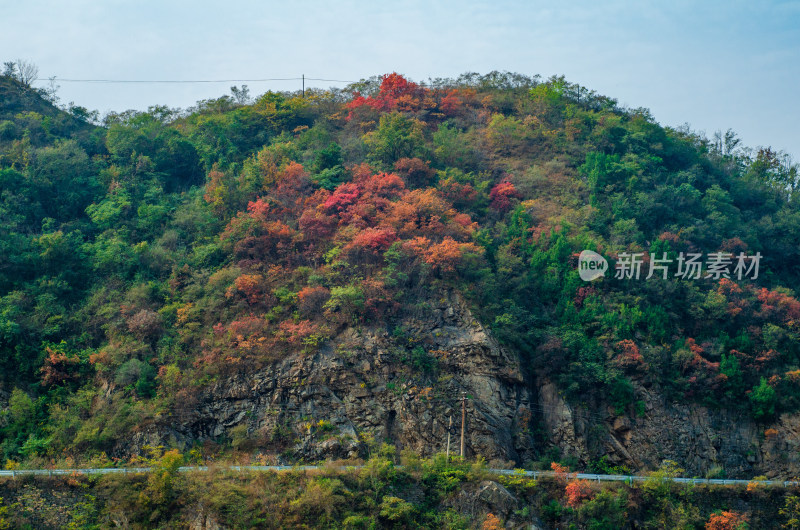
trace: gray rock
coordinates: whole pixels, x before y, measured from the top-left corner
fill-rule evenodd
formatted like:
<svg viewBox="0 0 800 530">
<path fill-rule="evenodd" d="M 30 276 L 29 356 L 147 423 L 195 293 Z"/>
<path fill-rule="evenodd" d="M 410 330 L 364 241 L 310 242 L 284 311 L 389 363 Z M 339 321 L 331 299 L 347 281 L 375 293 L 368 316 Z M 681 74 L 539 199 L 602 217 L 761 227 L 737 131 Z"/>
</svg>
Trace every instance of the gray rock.
<svg viewBox="0 0 800 530">
<path fill-rule="evenodd" d="M 430 314 L 423 311 L 408 316 L 402 324 L 406 330 L 418 330 L 416 337 L 438 361 L 438 378 L 416 372 L 390 354 L 398 348 L 382 327 L 347 328 L 313 356 L 294 355 L 256 373 L 240 374 L 221 380 L 205 391 L 190 412 L 155 425 L 147 436 L 135 436 L 121 442 L 115 453 L 128 454 L 138 452 L 145 442 L 155 446 L 160 432 L 165 440 L 169 435 L 183 444 L 226 436 L 234 426 L 246 424 L 250 433 L 261 433 L 258 449 L 284 451 L 287 445 L 297 459 L 312 460 L 352 457 L 359 447 L 357 440 L 363 433 L 424 455 L 445 451 L 448 416 L 455 407 L 453 434 L 460 428 L 460 398 L 462 390 L 472 398 L 468 401 L 466 455 L 522 463 L 535 457 L 528 427 L 531 397 L 516 355 L 504 350 L 475 320 L 463 299 L 455 293 L 441 294 L 443 311 L 450 323 L 431 332 Z M 346 361 L 337 351 L 353 352 Z M 451 448 L 459 443 L 454 435 Z M 277 441 L 272 434 L 283 433 Z"/>
</svg>

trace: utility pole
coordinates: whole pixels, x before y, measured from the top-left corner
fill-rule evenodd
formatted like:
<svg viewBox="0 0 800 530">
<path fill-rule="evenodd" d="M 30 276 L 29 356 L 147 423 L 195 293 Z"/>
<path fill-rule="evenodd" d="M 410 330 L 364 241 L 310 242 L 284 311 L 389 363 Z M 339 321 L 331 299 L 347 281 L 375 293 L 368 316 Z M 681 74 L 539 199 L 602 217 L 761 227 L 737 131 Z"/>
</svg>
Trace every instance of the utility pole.
<svg viewBox="0 0 800 530">
<path fill-rule="evenodd" d="M 460 456 L 464 459 L 465 439 L 465 431 L 466 409 L 466 393 L 462 391 L 462 395 L 461 399 L 462 405 L 462 415 L 461 428 L 460 451 Z"/>
<path fill-rule="evenodd" d="M 303 98 L 305 97 L 304 80 L 304 74 L 302 74 L 302 92 Z"/>
<path fill-rule="evenodd" d="M 446 452 L 447 460 L 449 463 L 450 447 L 451 434 L 452 424 L 452 413 L 449 418 L 449 422 L 447 434 L 447 445 Z"/>
</svg>

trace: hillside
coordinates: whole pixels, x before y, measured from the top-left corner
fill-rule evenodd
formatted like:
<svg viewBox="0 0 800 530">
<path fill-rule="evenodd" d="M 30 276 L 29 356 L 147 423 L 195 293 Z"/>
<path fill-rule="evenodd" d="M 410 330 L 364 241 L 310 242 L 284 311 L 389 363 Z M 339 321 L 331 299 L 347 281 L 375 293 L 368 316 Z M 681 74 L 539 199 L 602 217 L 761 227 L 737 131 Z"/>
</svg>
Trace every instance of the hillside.
<svg viewBox="0 0 800 530">
<path fill-rule="evenodd" d="M 430 460 L 406 456 L 401 467 L 394 464 L 395 455 L 386 446 L 360 469 L 324 468 L 308 472 L 298 469 L 282 472 L 233 472 L 222 469 L 188 473 L 176 472 L 176 454 L 173 450 L 154 462 L 158 474 L 52 477 L 0 480 L 0 525 L 27 528 L 189 528 L 208 529 L 231 528 L 421 528 L 463 530 L 468 529 L 624 528 L 706 528 L 710 530 L 792 528 L 800 514 L 797 489 L 772 488 L 754 481 L 745 486 L 702 487 L 668 482 L 676 468 L 664 468 L 645 481 L 628 484 L 601 484 L 573 478 L 563 471 L 534 480 L 523 475 L 500 476 L 489 473 L 482 462 L 447 464 L 444 455 Z"/>
<path fill-rule="evenodd" d="M 0 77 L 0 461 L 38 467 L 66 462 L 125 460 L 159 444 L 210 459 L 233 455 L 287 462 L 364 457 L 374 439 L 426 456 L 445 451 L 449 417 L 459 430 L 462 394 L 467 398 L 466 455 L 519 466 L 549 466 L 552 461 L 594 471 L 656 470 L 665 458 L 676 461 L 691 475 L 792 477 L 800 473 L 800 306 L 794 289 L 800 279 L 800 216 L 797 167 L 770 149 L 748 150 L 730 132 L 713 138 L 660 126 L 646 109 L 622 109 L 616 101 L 556 77 L 547 80 L 497 72 L 419 85 L 395 73 L 355 84 L 342 91 L 269 92 L 251 100 L 242 89 L 184 111 L 159 107 L 110 115 L 97 127 L 54 107 L 35 92 Z M 590 282 L 580 279 L 579 254 L 592 249 L 610 262 L 609 274 Z"/>
</svg>

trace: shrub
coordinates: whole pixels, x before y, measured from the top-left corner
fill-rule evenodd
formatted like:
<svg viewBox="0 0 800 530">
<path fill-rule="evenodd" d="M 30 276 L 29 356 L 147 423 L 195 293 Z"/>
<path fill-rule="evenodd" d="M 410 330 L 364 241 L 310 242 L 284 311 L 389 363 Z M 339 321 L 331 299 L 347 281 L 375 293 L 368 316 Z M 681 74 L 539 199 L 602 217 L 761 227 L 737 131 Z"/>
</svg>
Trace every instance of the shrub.
<svg viewBox="0 0 800 530">
<path fill-rule="evenodd" d="M 749 528 L 748 522 L 750 518 L 746 515 L 733 511 L 721 511 L 711 514 L 705 526 L 706 530 L 744 530 Z"/>
<path fill-rule="evenodd" d="M 777 399 L 776 391 L 768 383 L 766 378 L 762 377 L 759 384 L 752 390 L 749 396 L 751 404 L 753 417 L 757 420 L 766 420 L 774 416 Z"/>
<path fill-rule="evenodd" d="M 399 498 L 391 496 L 385 496 L 380 505 L 380 516 L 385 519 L 393 523 L 403 523 L 410 520 L 415 511 L 414 507 L 411 503 Z"/>
<path fill-rule="evenodd" d="M 574 480 L 569 482 L 565 488 L 565 493 L 567 505 L 573 508 L 577 508 L 583 501 L 590 498 L 592 494 L 592 490 L 588 481 L 584 480 Z"/>
</svg>

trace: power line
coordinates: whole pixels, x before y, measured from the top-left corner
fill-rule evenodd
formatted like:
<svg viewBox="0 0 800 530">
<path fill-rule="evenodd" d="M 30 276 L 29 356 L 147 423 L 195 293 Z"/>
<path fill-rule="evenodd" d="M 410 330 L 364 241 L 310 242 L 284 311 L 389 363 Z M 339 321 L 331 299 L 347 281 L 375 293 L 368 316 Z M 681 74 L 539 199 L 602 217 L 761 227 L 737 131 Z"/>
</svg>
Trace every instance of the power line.
<svg viewBox="0 0 800 530">
<path fill-rule="evenodd" d="M 51 78 L 35 78 L 34 81 L 46 81 L 84 83 L 97 83 L 146 84 L 150 83 L 155 84 L 187 84 L 210 83 L 229 83 L 285 81 L 293 81 L 302 80 L 302 77 L 279 78 L 243 79 L 228 79 L 206 80 L 145 80 L 123 79 L 88 79 L 62 78 L 55 77 Z M 352 83 L 357 81 L 317 78 L 307 78 L 307 80 L 331 82 Z"/>
<path fill-rule="evenodd" d="M 325 79 L 323 78 L 314 78 L 306 77 L 307 80 L 321 81 L 330 82 L 354 83 L 358 82 L 359 81 L 349 80 Z"/>
</svg>

